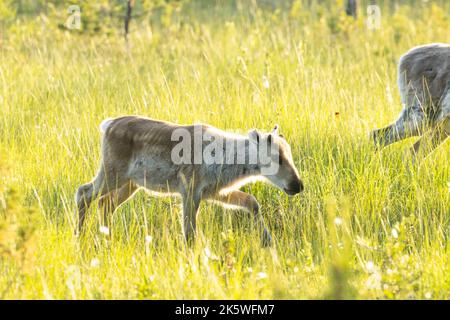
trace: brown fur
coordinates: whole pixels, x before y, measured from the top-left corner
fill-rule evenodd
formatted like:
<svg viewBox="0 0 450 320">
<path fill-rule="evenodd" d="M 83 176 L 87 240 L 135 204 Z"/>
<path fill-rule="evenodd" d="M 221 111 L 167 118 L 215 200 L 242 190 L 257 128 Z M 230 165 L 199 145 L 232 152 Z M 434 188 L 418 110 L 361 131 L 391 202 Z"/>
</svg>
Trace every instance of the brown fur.
<svg viewBox="0 0 450 320">
<path fill-rule="evenodd" d="M 193 238 L 196 227 L 196 215 L 201 200 L 209 200 L 243 208 L 253 213 L 258 224 L 264 230 L 263 239 L 267 245 L 270 240 L 270 235 L 263 225 L 256 199 L 251 195 L 235 190 L 243 184 L 248 182 L 254 177 L 262 175 L 289 194 L 296 194 L 304 188 L 293 162 L 290 148 L 285 139 L 275 131 L 269 134 L 262 134 L 254 130 L 249 133 L 249 137 L 231 135 L 207 125 L 179 125 L 137 116 L 126 116 L 107 121 L 102 147 L 102 165 L 95 179 L 79 188 L 76 196 L 79 214 L 79 232 L 83 227 L 86 211 L 94 199 L 99 196 L 105 222 L 110 213 L 127 200 L 141 187 L 155 192 L 181 195 L 183 202 L 183 222 L 186 239 Z M 179 129 L 184 130 L 193 138 L 196 129 L 230 142 L 245 141 L 245 147 L 241 150 L 248 155 L 250 144 L 257 144 L 258 148 L 263 144 L 275 144 L 280 152 L 271 161 L 282 162 L 277 173 L 264 176 L 261 163 L 206 164 L 206 163 L 195 164 L 193 153 L 190 163 L 175 164 L 171 156 L 172 151 L 179 141 L 172 141 L 172 134 Z M 202 141 L 203 149 L 209 145 L 210 141 Z M 194 149 L 194 138 L 190 146 Z"/>
</svg>

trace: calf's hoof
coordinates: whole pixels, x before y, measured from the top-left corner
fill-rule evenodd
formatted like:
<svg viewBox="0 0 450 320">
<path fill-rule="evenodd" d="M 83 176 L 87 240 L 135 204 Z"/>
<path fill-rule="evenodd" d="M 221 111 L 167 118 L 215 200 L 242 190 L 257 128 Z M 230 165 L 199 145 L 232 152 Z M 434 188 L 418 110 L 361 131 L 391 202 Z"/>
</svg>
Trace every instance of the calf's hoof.
<svg viewBox="0 0 450 320">
<path fill-rule="evenodd" d="M 189 234 L 185 236 L 185 243 L 187 247 L 192 248 L 194 246 L 195 242 L 195 236 L 193 234 Z"/>
<path fill-rule="evenodd" d="M 266 247 L 264 248 L 271 247 L 273 243 L 273 242 L 272 238 L 269 232 L 265 229 L 264 230 L 262 236 L 262 247 Z"/>
</svg>

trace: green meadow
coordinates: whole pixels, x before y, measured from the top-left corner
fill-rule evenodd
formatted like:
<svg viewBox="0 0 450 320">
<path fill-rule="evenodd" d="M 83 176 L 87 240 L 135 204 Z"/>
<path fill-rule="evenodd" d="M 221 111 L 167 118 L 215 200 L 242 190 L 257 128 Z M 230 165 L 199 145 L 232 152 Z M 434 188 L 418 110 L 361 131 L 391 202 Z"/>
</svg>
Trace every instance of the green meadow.
<svg viewBox="0 0 450 320">
<path fill-rule="evenodd" d="M 346 16 L 343 1 L 186 1 L 156 5 L 148 17 L 133 17 L 127 42 L 124 38 L 121 21 L 109 20 L 99 28 L 84 23 L 80 31 L 62 27 L 69 14 L 63 1 L 36 14 L 19 14 L 11 1 L 0 3 L 0 299 L 450 299 L 450 173 L 448 140 L 420 164 L 412 164 L 409 149 L 416 139 L 412 138 L 376 152 L 368 132 L 393 122 L 402 109 L 396 82 L 398 58 L 413 46 L 433 42 L 450 42 L 450 4 L 445 1 L 401 1 L 397 6 L 382 1 L 380 25 L 369 24 L 364 0 L 356 19 Z M 275 244 L 270 248 L 261 248 L 259 231 L 254 229 L 251 214 L 202 203 L 198 217 L 198 236 L 193 247 L 186 247 L 182 233 L 180 201 L 175 198 L 155 198 L 141 192 L 115 212 L 109 233 L 102 229 L 96 203 L 89 209 L 86 234 L 79 238 L 73 236 L 77 218 L 74 197 L 77 187 L 93 178 L 100 162 L 100 123 L 104 118 L 133 114 L 184 124 L 204 122 L 224 130 L 245 134 L 254 127 L 269 132 L 276 123 L 291 146 L 294 160 L 305 186 L 304 192 L 292 198 L 269 184 L 259 182 L 242 188 L 256 197 Z"/>
</svg>

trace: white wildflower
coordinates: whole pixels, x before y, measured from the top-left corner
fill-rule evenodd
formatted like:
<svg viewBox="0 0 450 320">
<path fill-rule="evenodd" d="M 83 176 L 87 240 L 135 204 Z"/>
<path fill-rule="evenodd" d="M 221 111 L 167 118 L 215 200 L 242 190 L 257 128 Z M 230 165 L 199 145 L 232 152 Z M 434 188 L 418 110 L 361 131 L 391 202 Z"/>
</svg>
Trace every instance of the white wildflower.
<svg viewBox="0 0 450 320">
<path fill-rule="evenodd" d="M 369 289 L 380 289 L 381 287 L 381 276 L 378 272 L 374 272 L 376 273 L 371 274 L 367 280 L 366 283 L 366 287 Z"/>
<path fill-rule="evenodd" d="M 374 272 L 375 271 L 375 267 L 373 262 L 372 261 L 368 261 L 366 264 L 366 270 L 370 273 Z"/>
<path fill-rule="evenodd" d="M 259 94 L 258 92 L 254 92 L 252 96 L 253 103 L 257 105 L 261 103 L 261 99 Z"/>
<path fill-rule="evenodd" d="M 185 271 L 183 265 L 180 265 L 178 272 L 179 277 L 182 281 L 183 280 L 185 279 Z"/>
<path fill-rule="evenodd" d="M 267 278 L 267 274 L 264 272 L 259 272 L 258 274 L 257 272 L 256 278 L 259 279 L 263 279 Z"/>
<path fill-rule="evenodd" d="M 92 268 L 96 268 L 100 266 L 100 260 L 97 258 L 93 258 L 90 263 L 90 265 Z"/>
<path fill-rule="evenodd" d="M 392 237 L 396 239 L 398 238 L 398 233 L 397 229 L 393 228 L 391 232 Z"/>
<path fill-rule="evenodd" d="M 105 226 L 100 226 L 99 228 L 99 232 L 102 234 L 106 235 L 107 237 L 110 233 L 109 228 Z"/>
<path fill-rule="evenodd" d="M 263 86 L 265 89 L 269 89 L 270 85 L 268 78 L 265 76 L 263 76 L 262 80 Z"/>
<path fill-rule="evenodd" d="M 81 272 L 78 266 L 73 265 L 69 265 L 66 269 L 66 278 L 67 276 L 66 284 L 71 294 L 73 299 L 76 299 L 76 291 L 80 289 L 81 285 Z"/>
<path fill-rule="evenodd" d="M 386 88 L 386 92 L 387 100 L 389 104 L 390 105 L 394 104 L 394 100 L 393 98 L 392 91 L 389 85 L 387 85 Z"/>
</svg>

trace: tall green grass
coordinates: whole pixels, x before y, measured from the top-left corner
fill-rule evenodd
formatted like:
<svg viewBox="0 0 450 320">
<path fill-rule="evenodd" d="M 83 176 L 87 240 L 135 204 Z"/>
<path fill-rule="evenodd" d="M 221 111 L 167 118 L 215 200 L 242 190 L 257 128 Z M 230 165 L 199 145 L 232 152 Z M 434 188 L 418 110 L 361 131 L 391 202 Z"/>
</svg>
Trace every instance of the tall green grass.
<svg viewBox="0 0 450 320">
<path fill-rule="evenodd" d="M 368 31 L 362 14 L 356 21 L 343 15 L 339 5 L 283 6 L 279 9 L 241 2 L 241 6 L 188 6 L 160 23 L 135 23 L 127 46 L 120 35 L 87 35 L 55 29 L 55 22 L 42 16 L 18 22 L 4 30 L 0 53 L 0 146 L 2 162 L 0 200 L 0 298 L 98 299 L 125 298 L 171 299 L 400 298 L 450 298 L 449 197 L 449 146 L 448 141 L 420 165 L 412 166 L 408 152 L 412 139 L 375 153 L 367 132 L 393 121 L 402 108 L 396 86 L 396 63 L 400 55 L 413 46 L 430 42 L 450 42 L 449 5 L 421 4 L 422 12 L 413 6 L 401 6 L 394 12 L 383 12 L 381 29 Z M 291 145 L 294 159 L 307 189 L 292 199 L 273 187 L 259 183 L 244 188 L 260 201 L 262 213 L 276 241 L 273 249 L 260 248 L 259 234 L 253 228 L 249 214 L 203 203 L 198 219 L 199 236 L 193 248 L 186 248 L 182 236 L 179 204 L 176 199 L 155 199 L 141 193 L 115 213 L 110 236 L 99 232 L 99 217 L 95 204 L 89 212 L 89 231 L 83 239 L 74 238 L 75 214 L 74 194 L 77 187 L 93 178 L 99 163 L 100 133 L 97 127 L 104 118 L 133 113 L 180 123 L 204 122 L 226 130 L 244 133 L 254 127 L 269 131 L 276 122 Z M 267 77 L 270 87 L 266 88 L 262 82 Z"/>
</svg>

